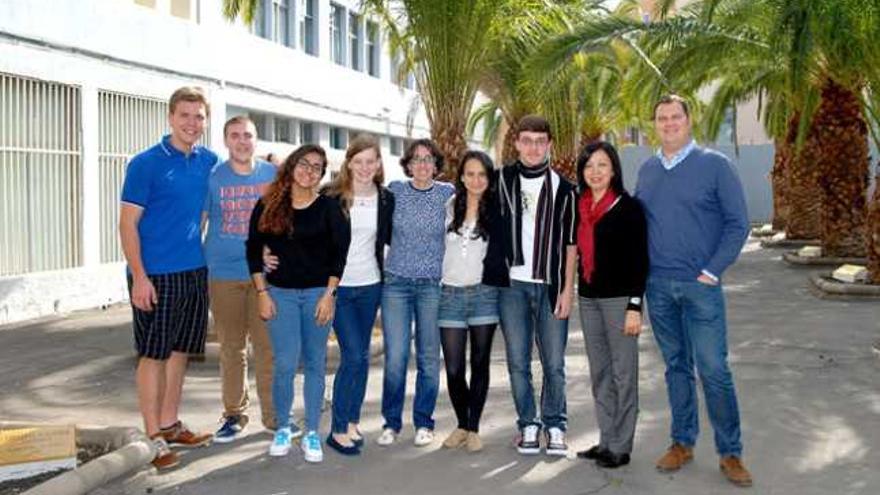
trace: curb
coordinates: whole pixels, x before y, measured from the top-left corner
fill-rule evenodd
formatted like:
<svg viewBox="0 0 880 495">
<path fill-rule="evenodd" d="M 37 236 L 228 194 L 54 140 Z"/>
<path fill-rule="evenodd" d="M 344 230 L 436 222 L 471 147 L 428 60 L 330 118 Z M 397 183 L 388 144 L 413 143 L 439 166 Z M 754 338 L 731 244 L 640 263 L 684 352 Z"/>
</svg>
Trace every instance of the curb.
<svg viewBox="0 0 880 495">
<path fill-rule="evenodd" d="M 769 239 L 763 239 L 759 242 L 762 248 L 798 248 L 806 246 L 820 246 L 820 240 L 788 239 L 781 239 L 777 240 Z"/>
<path fill-rule="evenodd" d="M 110 452 L 42 483 L 22 493 L 22 495 L 84 495 L 116 478 L 120 477 L 148 464 L 155 456 L 154 446 L 144 434 L 135 428 L 88 426 L 76 425 L 76 443 L 82 443 L 104 445 L 113 448 Z M 35 423 L 6 421 L 0 421 L 0 427 L 6 427 L 34 425 Z"/>
<path fill-rule="evenodd" d="M 816 267 L 817 266 L 837 266 L 845 264 L 865 265 L 867 262 L 867 258 L 855 257 L 827 257 L 823 256 L 815 257 L 807 257 L 799 256 L 796 251 L 788 251 L 782 254 L 782 259 L 791 265 Z"/>
<path fill-rule="evenodd" d="M 880 299 L 880 285 L 866 284 L 854 284 L 835 281 L 829 279 L 831 272 L 821 272 L 812 274 L 809 278 L 811 283 L 819 293 L 819 297 L 826 298 L 844 299 L 853 300 L 863 300 Z"/>
</svg>

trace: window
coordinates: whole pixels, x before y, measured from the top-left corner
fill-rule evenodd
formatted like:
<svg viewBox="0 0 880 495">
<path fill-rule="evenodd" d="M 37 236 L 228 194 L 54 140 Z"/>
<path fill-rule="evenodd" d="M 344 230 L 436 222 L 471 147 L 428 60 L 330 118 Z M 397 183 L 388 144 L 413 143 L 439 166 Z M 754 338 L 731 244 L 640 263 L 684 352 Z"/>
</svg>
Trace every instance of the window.
<svg viewBox="0 0 880 495">
<path fill-rule="evenodd" d="M 316 14 L 315 0 L 299 0 L 299 35 L 300 39 L 299 44 L 300 48 L 305 52 L 311 55 L 317 55 L 317 45 L 315 32 Z"/>
<path fill-rule="evenodd" d="M 267 118 L 265 114 L 250 112 L 249 117 L 254 123 L 257 132 L 257 136 L 261 139 L 265 139 L 269 137 L 269 130 Z"/>
<path fill-rule="evenodd" d="M 343 25 L 344 25 L 344 10 L 341 6 L 331 3 L 330 22 L 330 31 L 331 59 L 336 63 L 342 65 L 346 65 Z"/>
<path fill-rule="evenodd" d="M 276 116 L 274 120 L 274 142 L 285 142 L 292 143 L 294 140 L 291 134 L 291 130 L 290 120 L 284 117 Z"/>
<path fill-rule="evenodd" d="M 398 156 L 402 156 L 403 152 L 403 139 L 396 137 L 389 137 L 389 150 L 391 155 Z"/>
<path fill-rule="evenodd" d="M 348 134 L 344 128 L 338 127 L 330 127 L 330 147 L 334 149 L 345 149 L 347 145 Z"/>
<path fill-rule="evenodd" d="M 257 4 L 255 11 L 252 28 L 252 32 L 258 36 L 263 38 L 270 39 L 270 34 L 266 28 L 266 23 L 265 0 L 260 0 Z"/>
<path fill-rule="evenodd" d="M 272 39 L 276 42 L 285 45 L 290 45 L 289 0 L 272 0 Z"/>
<path fill-rule="evenodd" d="M 380 54 L 379 31 L 378 25 L 374 22 L 366 22 L 366 29 L 367 31 L 366 42 L 367 72 L 374 77 L 380 77 L 380 70 L 379 66 L 380 62 Z"/>
<path fill-rule="evenodd" d="M 299 124 L 299 144 L 315 143 L 314 124 L 310 122 L 302 121 Z"/>
<path fill-rule="evenodd" d="M 362 42 L 361 20 L 360 16 L 354 13 L 350 13 L 348 19 L 348 30 L 350 61 L 350 67 L 355 70 L 361 70 L 362 68 L 361 53 L 363 41 Z"/>
</svg>

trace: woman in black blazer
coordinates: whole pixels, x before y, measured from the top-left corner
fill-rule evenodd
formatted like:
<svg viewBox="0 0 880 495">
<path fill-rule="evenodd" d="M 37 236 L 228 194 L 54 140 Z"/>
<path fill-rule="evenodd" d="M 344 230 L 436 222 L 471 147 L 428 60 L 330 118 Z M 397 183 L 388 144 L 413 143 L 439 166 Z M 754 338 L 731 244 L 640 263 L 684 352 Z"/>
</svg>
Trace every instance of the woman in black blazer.
<svg viewBox="0 0 880 495">
<path fill-rule="evenodd" d="M 597 466 L 615 468 L 629 463 L 638 411 L 638 352 L 637 339 L 641 329 L 641 309 L 648 269 L 646 221 L 640 204 L 624 190 L 619 156 L 614 147 L 607 142 L 597 142 L 586 146 L 577 160 L 577 176 L 579 187 L 577 243 L 579 255 L 579 303 L 581 322 L 589 362 L 593 395 L 600 434 L 600 444 L 578 453 L 578 457 L 596 460 Z"/>
</svg>

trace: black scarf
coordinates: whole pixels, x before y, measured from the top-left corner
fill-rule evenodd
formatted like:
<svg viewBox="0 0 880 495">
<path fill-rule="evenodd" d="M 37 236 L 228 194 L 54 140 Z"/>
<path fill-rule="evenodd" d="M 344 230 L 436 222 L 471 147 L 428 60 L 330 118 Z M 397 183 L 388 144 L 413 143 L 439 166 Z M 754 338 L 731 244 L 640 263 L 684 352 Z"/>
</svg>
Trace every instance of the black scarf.
<svg viewBox="0 0 880 495">
<path fill-rule="evenodd" d="M 521 178 L 531 179 L 545 177 L 536 204 L 528 206 L 535 209 L 536 222 L 535 227 L 535 237 L 533 241 L 532 272 L 532 279 L 548 281 L 548 265 L 550 252 L 553 220 L 553 206 L 554 202 L 551 172 L 549 160 L 536 167 L 527 167 L 520 161 L 516 162 L 517 172 L 514 181 L 514 193 L 517 198 L 515 204 L 518 223 L 520 223 L 523 215 L 523 206 L 521 184 Z M 515 240 L 520 247 L 514 265 L 522 265 L 524 261 L 522 257 L 522 232 L 521 224 L 517 226 L 518 234 Z"/>
</svg>

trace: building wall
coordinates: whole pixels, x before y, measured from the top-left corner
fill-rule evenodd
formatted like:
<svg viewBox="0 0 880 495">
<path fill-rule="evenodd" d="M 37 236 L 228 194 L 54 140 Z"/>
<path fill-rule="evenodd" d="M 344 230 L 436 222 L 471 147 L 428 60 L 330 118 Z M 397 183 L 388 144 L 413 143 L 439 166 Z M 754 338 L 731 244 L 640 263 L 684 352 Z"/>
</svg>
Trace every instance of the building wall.
<svg viewBox="0 0 880 495">
<path fill-rule="evenodd" d="M 112 194 L 118 194 L 118 178 L 105 169 L 114 157 L 117 169 L 126 152 L 102 150 L 108 112 L 99 103 L 109 91 L 143 100 L 165 101 L 179 85 L 199 85 L 207 91 L 212 107 L 209 130 L 204 142 L 222 154 L 222 124 L 230 115 L 244 113 L 286 120 L 295 127 L 301 121 L 314 123 L 315 139 L 328 150 L 332 167 L 339 167 L 344 150 L 330 148 L 331 128 L 343 129 L 346 135 L 363 131 L 381 135 L 386 174 L 390 179 L 403 177 L 397 161 L 403 138 L 428 136 L 430 130 L 416 91 L 393 83 L 386 36 L 380 34 L 379 78 L 366 73 L 366 47 L 360 52 L 362 71 L 330 61 L 330 0 L 316 0 L 315 56 L 305 53 L 298 45 L 298 10 L 303 4 L 301 0 L 275 0 L 288 4 L 292 47 L 259 36 L 260 28 L 226 21 L 221 14 L 221 0 L 91 0 L 79 2 L 59 2 L 52 0 L 5 0 L 0 3 L 0 74 L 57 83 L 77 89 L 78 107 L 80 177 L 72 179 L 79 191 L 72 200 L 81 211 L 81 219 L 59 243 L 76 243 L 79 255 L 74 267 L 52 270 L 15 272 L 0 268 L 0 324 L 71 310 L 105 305 L 126 299 L 123 263 L 110 261 L 116 246 L 107 243 L 117 215 Z M 296 132 L 291 144 L 261 140 L 257 151 L 289 152 L 298 142 Z M 358 0 L 333 1 L 345 9 L 346 47 L 350 47 L 348 33 L 349 12 L 357 12 Z M 264 27 L 272 24 L 272 0 L 267 0 L 263 14 Z M 121 132 L 145 132 L 141 126 L 132 125 Z M 365 19 L 360 19 L 362 33 L 366 33 Z M 13 122 L 0 122 L 0 126 L 12 126 Z"/>
</svg>

